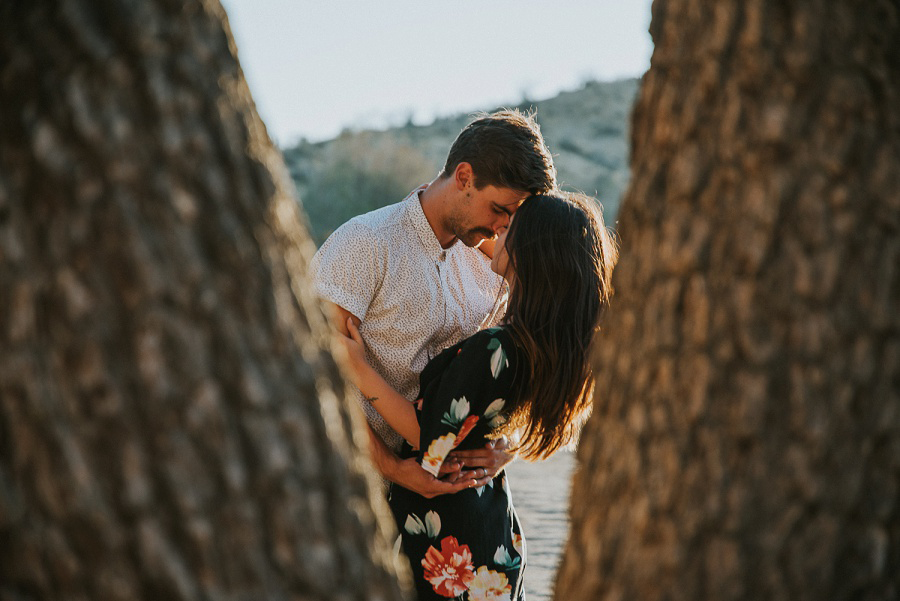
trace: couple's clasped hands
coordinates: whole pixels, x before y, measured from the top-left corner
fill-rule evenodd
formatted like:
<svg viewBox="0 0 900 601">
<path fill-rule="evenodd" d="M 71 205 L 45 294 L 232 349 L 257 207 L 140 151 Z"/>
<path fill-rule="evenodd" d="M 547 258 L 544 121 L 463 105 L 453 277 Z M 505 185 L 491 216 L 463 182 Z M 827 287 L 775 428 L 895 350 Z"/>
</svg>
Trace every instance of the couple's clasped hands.
<svg viewBox="0 0 900 601">
<path fill-rule="evenodd" d="M 458 492 L 467 488 L 484 486 L 507 466 L 515 456 L 507 452 L 510 444 L 504 436 L 488 443 L 480 449 L 462 450 L 453 450 L 442 464 L 437 478 L 428 473 L 413 459 L 400 460 L 389 473 L 383 473 L 387 478 L 426 497 Z M 341 333 L 338 338 L 346 353 L 352 381 L 394 430 L 402 436 L 416 449 L 419 444 L 419 428 L 413 404 L 390 387 L 367 361 L 363 340 L 353 319 L 348 317 L 346 323 L 348 334 Z"/>
<path fill-rule="evenodd" d="M 384 470 L 386 478 L 426 498 L 432 498 L 440 495 L 457 493 L 468 488 L 477 488 L 485 485 L 491 480 L 515 457 L 505 452 L 508 445 L 505 439 L 498 439 L 488 444 L 485 448 L 467 451 L 453 451 L 459 455 L 458 459 L 448 459 L 441 467 L 438 479 L 425 471 L 415 458 L 396 460 L 392 467 Z M 370 430 L 370 437 L 375 438 L 379 436 Z M 373 439 L 373 449 L 379 443 Z"/>
</svg>

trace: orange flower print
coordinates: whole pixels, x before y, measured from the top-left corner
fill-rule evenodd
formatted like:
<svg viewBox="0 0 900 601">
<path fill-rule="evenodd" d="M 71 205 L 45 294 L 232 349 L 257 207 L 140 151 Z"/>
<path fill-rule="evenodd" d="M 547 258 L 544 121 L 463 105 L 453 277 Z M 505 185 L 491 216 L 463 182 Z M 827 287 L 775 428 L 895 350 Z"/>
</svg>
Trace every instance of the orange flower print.
<svg viewBox="0 0 900 601">
<path fill-rule="evenodd" d="M 471 581 L 469 591 L 469 601 L 510 601 L 511 587 L 505 574 L 490 570 L 485 566 L 480 566 Z"/>
<path fill-rule="evenodd" d="M 421 562 L 424 569 L 424 577 L 432 585 L 435 592 L 442 596 L 450 598 L 461 596 L 469 587 L 469 583 L 475 578 L 472 562 L 472 556 L 468 545 L 459 545 L 456 537 L 448 536 L 441 541 L 441 550 L 439 551 L 431 545 L 426 552 L 425 558 Z"/>
<path fill-rule="evenodd" d="M 513 533 L 512 538 L 513 545 L 516 552 L 522 557 L 526 557 L 526 552 L 525 541 L 521 534 Z"/>
<path fill-rule="evenodd" d="M 479 419 L 477 415 L 469 415 L 465 420 L 461 426 L 454 443 L 454 448 L 460 444 L 463 440 L 469 433 L 476 424 Z"/>
<path fill-rule="evenodd" d="M 447 434 L 438 438 L 431 442 L 422 460 L 422 466 L 427 472 L 436 477 L 438 476 L 440 468 L 450 451 L 455 447 L 456 435 L 452 433 Z"/>
</svg>

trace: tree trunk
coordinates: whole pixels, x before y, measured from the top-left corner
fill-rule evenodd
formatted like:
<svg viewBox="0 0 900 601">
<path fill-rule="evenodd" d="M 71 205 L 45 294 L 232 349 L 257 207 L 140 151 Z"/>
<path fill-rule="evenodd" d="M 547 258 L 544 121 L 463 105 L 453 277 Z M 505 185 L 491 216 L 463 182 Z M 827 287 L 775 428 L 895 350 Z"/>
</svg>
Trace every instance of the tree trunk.
<svg viewBox="0 0 900 601">
<path fill-rule="evenodd" d="M 620 214 L 621 257 L 614 280 L 618 290 L 596 353 L 597 403 L 578 450 L 581 467 L 572 491 L 572 533 L 557 581 L 557 600 L 747 600 L 897 599 L 900 595 L 900 6 L 895 0 L 782 2 L 773 0 L 670 0 L 655 2 L 651 30 L 656 48 L 633 117 L 632 182 Z"/>
<path fill-rule="evenodd" d="M 393 527 L 363 451 L 368 439 L 329 353 L 326 327 L 304 272 L 312 251 L 282 162 L 257 115 L 243 77 L 222 8 L 217 1 L 62 0 L 3 3 L 0 13 L 0 346 L 0 600 L 397 599 L 401 594 L 389 557 Z"/>
</svg>

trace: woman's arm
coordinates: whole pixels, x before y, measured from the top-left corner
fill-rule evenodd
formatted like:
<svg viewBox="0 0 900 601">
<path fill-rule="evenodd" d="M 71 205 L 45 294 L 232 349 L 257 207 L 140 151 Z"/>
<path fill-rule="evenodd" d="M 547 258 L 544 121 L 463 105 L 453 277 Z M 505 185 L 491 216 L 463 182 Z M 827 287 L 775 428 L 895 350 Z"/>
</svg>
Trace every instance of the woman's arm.
<svg viewBox="0 0 900 601">
<path fill-rule="evenodd" d="M 419 445 L 420 431 L 413 404 L 390 386 L 366 360 L 363 342 L 356 325 L 350 317 L 346 322 L 349 337 L 343 335 L 341 339 L 347 352 L 352 379 L 364 396 L 392 428 L 415 448 Z"/>
</svg>

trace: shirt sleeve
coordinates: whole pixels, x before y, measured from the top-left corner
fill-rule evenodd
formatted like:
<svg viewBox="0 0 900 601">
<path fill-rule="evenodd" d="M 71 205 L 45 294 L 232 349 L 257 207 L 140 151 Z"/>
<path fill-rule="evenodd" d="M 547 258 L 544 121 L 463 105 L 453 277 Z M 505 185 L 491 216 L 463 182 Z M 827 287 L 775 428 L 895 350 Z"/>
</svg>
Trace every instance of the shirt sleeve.
<svg viewBox="0 0 900 601">
<path fill-rule="evenodd" d="M 450 451 L 460 445 L 475 428 L 477 433 L 483 435 L 502 425 L 505 415 L 504 408 L 512 390 L 515 366 L 509 363 L 514 354 L 508 336 L 501 336 L 497 328 L 478 333 L 461 345 L 456 356 L 451 359 L 443 372 L 423 392 L 422 410 L 419 414 L 420 430 L 419 461 L 425 470 L 436 476 Z"/>
<path fill-rule="evenodd" d="M 381 262 L 378 258 L 379 245 L 370 228 L 352 219 L 340 227 L 326 240 L 314 256 L 311 265 L 316 291 L 320 297 L 345 309 L 361 320 L 365 319 L 366 314 L 383 277 Z"/>
</svg>

